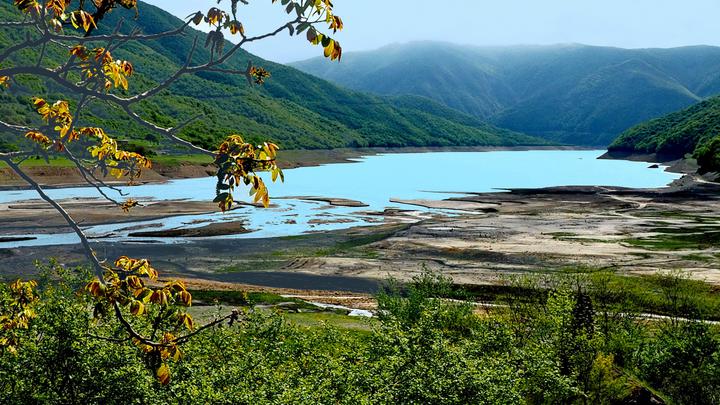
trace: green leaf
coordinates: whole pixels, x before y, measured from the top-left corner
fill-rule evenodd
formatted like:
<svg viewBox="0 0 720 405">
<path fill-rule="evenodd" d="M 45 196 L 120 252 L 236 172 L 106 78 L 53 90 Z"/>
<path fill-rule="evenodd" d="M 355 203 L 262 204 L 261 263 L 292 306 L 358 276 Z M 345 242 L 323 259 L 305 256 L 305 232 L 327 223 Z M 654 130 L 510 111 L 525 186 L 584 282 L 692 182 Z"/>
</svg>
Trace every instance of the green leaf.
<svg viewBox="0 0 720 405">
<path fill-rule="evenodd" d="M 213 201 L 213 202 L 218 203 L 227 199 L 229 195 L 229 193 L 225 192 L 226 193 L 221 193 L 218 195 L 216 197 Z"/>
<path fill-rule="evenodd" d="M 310 24 L 306 22 L 302 22 L 304 23 L 299 24 L 296 30 L 296 33 L 299 34 L 303 32 L 310 27 Z"/>
</svg>

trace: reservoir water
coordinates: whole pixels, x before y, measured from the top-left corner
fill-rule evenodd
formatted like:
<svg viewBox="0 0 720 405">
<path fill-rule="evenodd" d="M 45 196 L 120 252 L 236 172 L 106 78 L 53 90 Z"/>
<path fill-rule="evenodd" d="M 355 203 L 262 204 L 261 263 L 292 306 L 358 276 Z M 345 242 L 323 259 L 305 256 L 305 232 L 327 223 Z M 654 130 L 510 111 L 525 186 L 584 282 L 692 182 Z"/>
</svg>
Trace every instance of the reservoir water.
<svg viewBox="0 0 720 405">
<path fill-rule="evenodd" d="M 681 176 L 661 169 L 650 169 L 647 162 L 596 159 L 606 151 L 599 150 L 536 151 L 447 152 L 383 154 L 364 157 L 353 162 L 285 170 L 285 183 L 267 183 L 275 207 L 268 209 L 246 207 L 230 212 L 176 217 L 146 222 L 154 224 L 153 230 L 200 226 L 213 222 L 235 221 L 242 219 L 254 232 L 231 237 L 243 238 L 284 236 L 377 223 L 378 216 L 367 215 L 367 211 L 381 211 L 390 207 L 426 211 L 418 207 L 395 203 L 390 199 L 443 199 L 453 195 L 516 188 L 531 188 L 570 185 L 591 185 L 648 188 L 664 187 Z M 131 197 L 141 200 L 155 199 L 172 200 L 212 200 L 214 196 L 214 177 L 171 181 L 163 184 L 144 185 L 122 188 Z M 0 248 L 9 247 L 77 243 L 74 233 L 35 236 L 39 239 L 23 242 L 0 243 Z M 90 236 L 111 235 L 106 240 L 123 240 L 128 238 L 124 229 L 145 223 L 124 223 L 90 227 L 85 230 Z M 283 198 L 296 196 L 313 196 L 357 200 L 369 206 L 364 208 L 330 206 L 323 202 Z M 97 191 L 89 187 L 46 190 L 54 199 L 97 197 Z M 37 199 L 33 191 L 0 191 L 0 204 Z M 182 243 L 183 239 L 163 239 L 163 242 Z M 247 195 L 245 191 L 237 190 L 236 197 Z"/>
</svg>

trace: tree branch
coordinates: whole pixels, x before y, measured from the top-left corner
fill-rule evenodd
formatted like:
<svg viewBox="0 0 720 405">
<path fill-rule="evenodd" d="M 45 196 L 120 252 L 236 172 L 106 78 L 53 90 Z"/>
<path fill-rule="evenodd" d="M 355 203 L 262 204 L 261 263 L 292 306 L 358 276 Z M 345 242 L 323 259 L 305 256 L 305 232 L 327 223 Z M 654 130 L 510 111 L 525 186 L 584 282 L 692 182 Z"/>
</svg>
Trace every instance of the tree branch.
<svg viewBox="0 0 720 405">
<path fill-rule="evenodd" d="M 25 133 L 31 130 L 31 128 L 7 123 L 3 121 L 0 121 L 0 130 L 4 130 L 16 132 L 21 133 Z"/>
<path fill-rule="evenodd" d="M 174 134 L 174 128 L 163 128 L 145 120 L 136 113 L 130 109 L 130 107 L 126 105 L 121 105 L 124 111 L 132 118 L 141 125 L 146 127 L 161 134 L 174 143 L 189 148 L 198 153 L 214 157 L 215 153 L 195 145 L 191 142 L 185 140 L 179 137 Z"/>
<path fill-rule="evenodd" d="M 96 35 L 85 37 L 81 37 L 51 33 L 49 34 L 49 38 L 58 41 L 66 41 L 73 42 L 77 44 L 82 44 L 95 41 L 120 41 L 124 42 L 131 41 L 150 41 L 160 39 L 171 36 L 182 34 L 191 22 L 187 21 L 181 26 L 176 29 L 166 31 L 154 34 L 138 34 L 139 31 L 134 31 L 130 34 L 120 34 L 116 33 L 103 35 Z"/>
<path fill-rule="evenodd" d="M 34 47 L 42 44 L 47 42 L 45 37 L 40 37 L 34 40 L 28 39 L 24 42 L 15 45 L 8 48 L 2 53 L 0 55 L 0 62 L 1 62 L 8 58 L 11 54 L 17 51 L 30 47 Z"/>
<path fill-rule="evenodd" d="M 108 201 L 118 206 L 122 206 L 122 203 L 121 203 L 107 195 L 102 188 L 102 184 L 95 183 L 97 180 L 84 166 L 66 147 L 64 151 L 66 156 L 72 161 L 78 169 L 86 183 L 95 188 L 102 197 Z"/>
<path fill-rule="evenodd" d="M 28 151 L 16 151 L 14 152 L 0 152 L 0 160 L 11 159 L 19 157 L 23 157 L 32 155 L 32 152 Z"/>
<path fill-rule="evenodd" d="M 222 318 L 220 318 L 199 328 L 192 332 L 178 338 L 174 340 L 174 343 L 181 344 L 187 341 L 196 335 L 207 329 L 217 325 L 225 321 L 232 319 L 237 319 L 238 315 L 238 311 L 234 309 L 232 313 Z"/>
<path fill-rule="evenodd" d="M 106 269 L 97 257 L 84 233 L 77 223 L 60 204 L 46 194 L 40 185 L 29 176 L 9 157 L 2 157 L 1 159 L 6 162 L 11 169 L 27 183 L 38 193 L 40 197 L 53 207 L 66 221 L 80 239 L 81 243 L 86 255 L 91 262 L 95 270 L 96 275 L 101 279 Z"/>
<path fill-rule="evenodd" d="M 23 27 L 27 27 L 34 26 L 36 23 L 32 21 L 15 21 L 17 22 L 9 21 L 3 21 L 5 22 L 0 22 L 0 27 L 5 28 Z"/>
<path fill-rule="evenodd" d="M 95 335 L 88 332 L 87 337 L 89 337 L 95 339 L 102 340 L 115 343 L 124 343 L 129 341 L 133 338 L 129 337 L 122 339 L 113 338 Z"/>
</svg>

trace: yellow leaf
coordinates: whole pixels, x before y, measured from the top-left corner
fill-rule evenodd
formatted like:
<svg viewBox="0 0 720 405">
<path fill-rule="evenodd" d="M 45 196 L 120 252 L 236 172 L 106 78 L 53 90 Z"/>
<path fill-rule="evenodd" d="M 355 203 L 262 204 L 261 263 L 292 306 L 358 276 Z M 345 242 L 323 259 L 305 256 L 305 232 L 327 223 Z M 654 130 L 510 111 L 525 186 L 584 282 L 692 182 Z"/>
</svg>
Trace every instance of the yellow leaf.
<svg viewBox="0 0 720 405">
<path fill-rule="evenodd" d="M 87 32 L 92 27 L 98 28 L 97 27 L 93 18 L 91 14 L 83 10 L 76 10 L 71 15 L 71 23 L 76 29 L 82 26 L 83 30 Z"/>
<path fill-rule="evenodd" d="M 183 305 L 188 306 L 188 307 L 192 305 L 192 298 L 191 294 L 187 291 L 180 291 L 178 294 L 179 299 L 182 301 Z"/>
<path fill-rule="evenodd" d="M 132 315 L 138 316 L 143 314 L 145 309 L 143 304 L 139 301 L 133 301 L 130 306 L 130 311 Z"/>
<path fill-rule="evenodd" d="M 142 289 L 144 286 L 142 280 L 138 277 L 134 275 L 131 275 L 126 278 L 127 283 L 129 287 L 137 290 L 138 289 Z"/>
<path fill-rule="evenodd" d="M 158 369 L 156 373 L 159 382 L 163 385 L 168 385 L 170 381 L 171 376 L 170 374 L 170 370 L 166 363 L 162 363 L 160 367 Z"/>
</svg>

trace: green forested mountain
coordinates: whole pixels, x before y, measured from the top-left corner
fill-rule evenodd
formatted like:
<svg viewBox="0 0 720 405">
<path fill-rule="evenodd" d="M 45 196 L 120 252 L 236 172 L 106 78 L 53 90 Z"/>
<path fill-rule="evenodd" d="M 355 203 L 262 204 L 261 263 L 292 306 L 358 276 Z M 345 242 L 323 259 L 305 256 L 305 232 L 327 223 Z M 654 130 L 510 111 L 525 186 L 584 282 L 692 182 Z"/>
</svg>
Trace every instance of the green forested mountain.
<svg viewBox="0 0 720 405">
<path fill-rule="evenodd" d="M 622 133 L 608 149 L 612 152 L 639 153 L 655 153 L 662 159 L 674 159 L 681 158 L 687 154 L 695 154 L 703 170 L 707 171 L 720 169 L 720 95 L 709 99 L 678 112 L 640 124 Z"/>
<path fill-rule="evenodd" d="M 489 121 L 499 126 L 569 144 L 607 145 L 620 133 L 636 124 L 688 106 L 720 92 L 720 48 L 703 46 L 668 49 L 625 49 L 576 45 L 495 47 L 476 47 L 430 42 L 420 42 L 401 45 L 392 45 L 372 52 L 345 53 L 342 64 L 334 65 L 315 58 L 293 64 L 296 68 L 354 89 L 385 95 L 411 94 L 429 97 L 450 107 Z"/>
<path fill-rule="evenodd" d="M 185 77 L 169 90 L 141 106 L 137 112 L 160 125 L 170 126 L 200 112 L 204 117 L 182 130 L 181 135 L 206 147 L 212 147 L 227 134 L 240 132 L 254 139 L 274 140 L 284 148 L 327 148 L 361 146 L 415 146 L 544 144 L 542 140 L 494 127 L 479 119 L 449 109 L 429 99 L 381 97 L 347 90 L 289 67 L 265 61 L 241 50 L 225 66 L 245 69 L 248 59 L 270 71 L 273 75 L 263 87 L 249 86 L 243 77 L 205 73 L 195 76 Z M 112 56 L 129 60 L 135 65 L 137 75 L 132 78 L 130 92 L 137 92 L 168 77 L 185 61 L 195 37 L 200 36 L 200 44 L 204 43 L 204 34 L 192 29 L 188 35 L 149 42 L 129 44 Z M 30 108 L 30 96 L 36 94 L 52 100 L 69 97 L 63 89 L 31 78 L 22 78 L 10 91 L 0 93 L 0 114 L 9 122 L 20 124 L 37 120 Z M 125 31 L 138 24 L 145 33 L 155 33 L 175 28 L 182 24 L 180 20 L 156 7 L 141 3 L 139 20 L 132 20 L 132 12 L 117 9 L 103 20 L 104 28 L 114 27 L 120 17 L 126 17 Z M 91 114 L 82 119 L 103 126 L 115 136 L 145 141 L 151 144 L 157 140 L 155 136 L 127 119 L 107 105 L 98 103 L 92 106 Z M 24 34 L 18 30 L 0 29 L 0 50 L 20 40 Z M 3 66 L 35 60 L 39 50 L 13 55 Z M 16 18 L 16 12 L 11 2 L 2 2 L 0 6 L 0 19 Z M 48 60 L 64 61 L 68 50 L 48 49 Z M 208 59 L 208 51 L 200 47 L 195 54 L 195 61 L 201 63 Z M 0 135 L 0 147 L 8 148 L 15 141 L 8 135 Z"/>
</svg>

